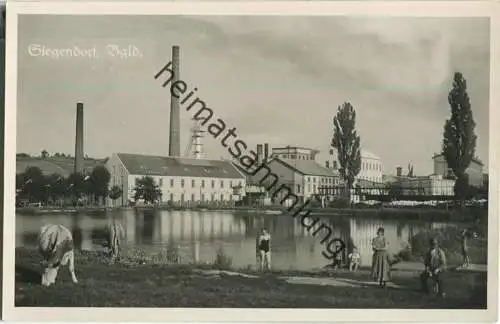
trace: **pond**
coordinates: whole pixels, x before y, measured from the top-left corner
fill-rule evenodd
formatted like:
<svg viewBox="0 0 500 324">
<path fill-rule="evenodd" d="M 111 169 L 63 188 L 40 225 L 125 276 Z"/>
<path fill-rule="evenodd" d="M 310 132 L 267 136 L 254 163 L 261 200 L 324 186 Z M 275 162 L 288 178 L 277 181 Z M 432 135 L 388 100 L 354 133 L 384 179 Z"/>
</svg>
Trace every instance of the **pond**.
<svg viewBox="0 0 500 324">
<path fill-rule="evenodd" d="M 182 263 L 193 262 L 195 246 L 199 247 L 199 261 L 213 262 L 218 249 L 223 248 L 225 254 L 231 257 L 234 268 L 255 266 L 256 262 L 255 242 L 257 233 L 263 228 L 267 228 L 272 238 L 272 265 L 274 269 L 289 270 L 309 270 L 323 267 L 330 262 L 320 253 L 325 250 L 325 245 L 321 244 L 321 237 L 315 237 L 302 226 L 299 219 L 284 215 L 277 215 L 253 212 L 227 211 L 177 211 L 155 210 L 130 210 L 96 213 L 46 213 L 34 215 L 16 214 L 16 247 L 35 247 L 39 228 L 45 224 L 61 224 L 72 230 L 76 247 L 83 250 L 103 250 L 104 229 L 109 219 L 113 217 L 121 222 L 125 230 L 127 244 L 141 248 L 154 255 L 171 243 L 178 247 Z M 375 235 L 378 227 L 384 227 L 386 236 L 391 248 L 391 253 L 397 253 L 412 236 L 422 230 L 446 226 L 446 223 L 428 222 L 399 219 L 384 219 L 322 216 L 322 222 L 329 224 L 333 230 L 334 236 L 346 241 L 352 240 L 360 252 L 362 265 L 371 265 L 371 240 Z"/>
</svg>

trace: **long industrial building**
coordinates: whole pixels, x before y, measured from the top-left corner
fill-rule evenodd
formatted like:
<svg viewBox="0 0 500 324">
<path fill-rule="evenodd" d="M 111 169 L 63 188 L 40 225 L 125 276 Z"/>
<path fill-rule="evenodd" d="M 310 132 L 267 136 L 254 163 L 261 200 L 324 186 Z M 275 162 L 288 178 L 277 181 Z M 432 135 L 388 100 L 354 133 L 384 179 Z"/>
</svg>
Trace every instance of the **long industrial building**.
<svg viewBox="0 0 500 324">
<path fill-rule="evenodd" d="M 125 205 L 134 200 L 136 182 L 141 178 L 147 176 L 152 177 L 162 192 L 161 203 L 171 202 L 176 204 L 197 203 L 227 202 L 240 200 L 246 185 L 245 175 L 236 168 L 230 161 L 214 160 L 207 160 L 173 157 L 155 156 L 134 154 L 114 153 L 105 164 L 111 175 L 110 186 L 117 186 L 122 189 L 122 197 L 109 204 Z"/>
</svg>

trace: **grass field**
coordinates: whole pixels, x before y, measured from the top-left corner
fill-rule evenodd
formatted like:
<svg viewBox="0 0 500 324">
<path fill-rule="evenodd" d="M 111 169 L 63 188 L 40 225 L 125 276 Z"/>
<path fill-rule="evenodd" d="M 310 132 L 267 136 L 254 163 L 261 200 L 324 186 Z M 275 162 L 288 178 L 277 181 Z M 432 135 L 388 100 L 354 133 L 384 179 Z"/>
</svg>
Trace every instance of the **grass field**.
<svg viewBox="0 0 500 324">
<path fill-rule="evenodd" d="M 55 285 L 49 288 L 40 286 L 41 260 L 36 251 L 18 248 L 16 252 L 15 306 L 96 307 L 211 307 L 320 308 L 486 308 L 486 273 L 449 272 L 446 279 L 447 297 L 443 299 L 433 296 L 423 295 L 419 289 L 418 273 L 411 271 L 394 271 L 392 281 L 402 288 L 355 287 L 302 285 L 288 283 L 280 277 L 286 275 L 308 275 L 320 277 L 326 275 L 291 272 L 273 272 L 262 275 L 258 278 L 248 278 L 222 275 L 217 277 L 210 277 L 196 272 L 197 265 L 142 265 L 106 264 L 97 253 L 76 252 L 76 271 L 79 281 L 76 285 L 72 283 L 67 268 L 61 269 Z M 366 269 L 356 273 L 340 272 L 333 275 L 338 278 L 347 278 L 361 281 L 369 279 L 369 273 Z"/>
</svg>

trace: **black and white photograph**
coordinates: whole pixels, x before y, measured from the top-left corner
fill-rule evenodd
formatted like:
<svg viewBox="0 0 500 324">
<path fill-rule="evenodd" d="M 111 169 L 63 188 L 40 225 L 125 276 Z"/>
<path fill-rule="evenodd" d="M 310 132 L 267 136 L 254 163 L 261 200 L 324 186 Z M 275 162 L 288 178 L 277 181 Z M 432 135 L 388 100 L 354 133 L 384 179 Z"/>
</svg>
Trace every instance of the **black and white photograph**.
<svg viewBox="0 0 500 324">
<path fill-rule="evenodd" d="M 12 3 L 7 5 L 4 249 L 4 314 L 5 318 L 68 320 L 103 310 L 122 319 L 148 321 L 146 309 L 169 321 L 167 309 L 179 309 L 205 320 L 225 317 L 219 311 L 203 316 L 203 309 L 233 309 L 231 320 L 264 319 L 251 314 L 257 309 L 290 310 L 289 318 L 307 320 L 309 311 L 320 309 L 323 320 L 370 320 L 371 315 L 389 319 L 395 310 L 401 320 L 426 309 L 415 320 L 448 321 L 489 321 L 497 317 L 498 227 L 496 199 L 490 202 L 492 184 L 497 184 L 490 128 L 492 103 L 493 11 L 487 3 L 456 6 L 456 12 L 428 4 L 428 16 L 414 4 L 381 7 L 353 3 L 335 10 L 335 5 L 276 3 L 274 8 L 240 3 L 223 8 L 205 3 L 193 9 L 185 4 L 112 3 L 105 6 L 97 3 Z"/>
</svg>

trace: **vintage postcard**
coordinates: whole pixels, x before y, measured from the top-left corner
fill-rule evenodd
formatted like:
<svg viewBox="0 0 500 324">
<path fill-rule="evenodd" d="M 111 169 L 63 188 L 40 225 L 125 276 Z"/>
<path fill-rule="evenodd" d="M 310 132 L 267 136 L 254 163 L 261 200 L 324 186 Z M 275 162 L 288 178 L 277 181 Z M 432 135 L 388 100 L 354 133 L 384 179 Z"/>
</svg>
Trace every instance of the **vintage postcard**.
<svg viewBox="0 0 500 324">
<path fill-rule="evenodd" d="M 231 3 L 125 2 L 8 2 L 6 10 L 6 80 L 3 315 L 6 320 L 97 321 L 219 321 L 282 322 L 382 321 L 493 322 L 497 315 L 498 249 L 498 132 L 498 54 L 494 51 L 499 29 L 498 5 L 492 2 L 239 2 Z"/>
</svg>

